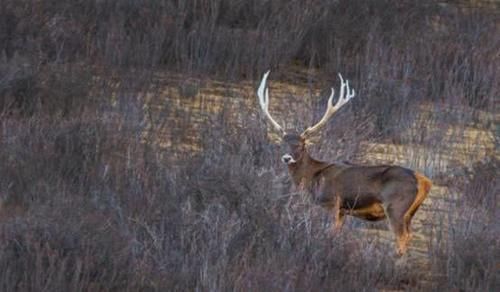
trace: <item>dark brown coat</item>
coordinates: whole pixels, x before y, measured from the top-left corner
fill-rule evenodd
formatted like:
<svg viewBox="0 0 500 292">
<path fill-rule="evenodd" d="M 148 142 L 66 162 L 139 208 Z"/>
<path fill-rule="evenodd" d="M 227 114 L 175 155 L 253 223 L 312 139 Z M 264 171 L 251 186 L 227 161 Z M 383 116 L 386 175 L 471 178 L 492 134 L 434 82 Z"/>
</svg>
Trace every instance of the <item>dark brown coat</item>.
<svg viewBox="0 0 500 292">
<path fill-rule="evenodd" d="M 375 221 L 388 218 L 391 228 L 396 234 L 398 246 L 397 250 L 398 254 L 402 254 L 406 251 L 408 242 L 410 238 L 410 224 L 413 216 L 426 197 L 432 184 L 428 178 L 412 170 L 403 167 L 389 165 L 367 166 L 345 163 L 328 163 L 316 160 L 310 156 L 306 148 L 305 140 L 298 135 L 286 135 L 284 139 L 285 145 L 289 151 L 286 155 L 290 155 L 292 163 L 287 164 L 290 174 L 295 184 L 305 188 L 313 195 L 316 202 L 332 212 L 334 217 L 336 230 L 340 229 L 344 221 L 344 216 L 349 215 L 366 220 Z"/>
</svg>

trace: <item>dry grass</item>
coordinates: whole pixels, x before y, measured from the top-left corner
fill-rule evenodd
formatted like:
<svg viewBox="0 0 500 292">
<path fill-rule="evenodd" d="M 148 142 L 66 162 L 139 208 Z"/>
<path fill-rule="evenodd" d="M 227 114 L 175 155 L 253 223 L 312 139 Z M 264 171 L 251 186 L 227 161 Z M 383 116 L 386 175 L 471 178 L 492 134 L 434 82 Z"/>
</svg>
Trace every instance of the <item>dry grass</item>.
<svg viewBox="0 0 500 292">
<path fill-rule="evenodd" d="M 493 291 L 499 288 L 498 267 L 500 253 L 497 112 L 500 35 L 496 12 L 490 9 L 457 9 L 427 1 L 321 1 L 296 2 L 283 1 L 76 1 L 53 0 L 34 3 L 27 1 L 5 1 L 0 10 L 0 291 L 162 291 L 291 290 L 296 291 L 365 290 L 426 290 Z M 331 218 L 306 195 L 293 189 L 278 158 L 280 152 L 257 109 L 254 93 L 261 74 L 271 67 L 272 113 L 289 128 L 303 128 L 322 115 L 329 86 L 338 84 L 337 71 L 349 78 L 359 94 L 326 128 L 320 143 L 312 149 L 317 158 L 371 163 L 392 162 L 417 169 L 431 177 L 436 184 L 413 225 L 417 233 L 408 258 L 394 258 L 392 240 L 384 223 L 370 224 L 350 218 L 342 234 L 329 234 Z"/>
</svg>

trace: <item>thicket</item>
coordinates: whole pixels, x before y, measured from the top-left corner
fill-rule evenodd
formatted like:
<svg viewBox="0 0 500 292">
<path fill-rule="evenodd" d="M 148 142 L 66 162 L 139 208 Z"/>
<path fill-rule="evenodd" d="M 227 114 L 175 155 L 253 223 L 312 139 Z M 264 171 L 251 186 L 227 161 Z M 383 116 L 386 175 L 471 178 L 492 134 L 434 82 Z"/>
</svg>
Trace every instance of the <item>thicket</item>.
<svg viewBox="0 0 500 292">
<path fill-rule="evenodd" d="M 423 271 L 397 265 L 389 247 L 364 234 L 355 221 L 339 236 L 328 234 L 330 217 L 301 194 L 290 191 L 285 172 L 277 163 L 278 148 L 269 142 L 262 121 L 249 114 L 242 123 L 228 123 L 234 112 L 256 112 L 255 108 L 227 103 L 220 114 L 207 119 L 199 134 L 202 151 L 189 155 L 177 153 L 174 147 L 160 147 L 163 130 L 169 128 L 169 107 L 175 97 L 159 95 L 157 75 L 162 72 L 234 82 L 259 79 L 263 71 L 272 68 L 275 79 L 286 78 L 289 68 L 305 68 L 322 73 L 311 77 L 314 81 L 334 84 L 337 71 L 347 75 L 363 100 L 354 100 L 350 110 L 325 131 L 327 141 L 342 140 L 342 144 L 325 142 L 329 155 L 360 159 L 356 151 L 363 139 L 420 145 L 436 150 L 443 148 L 442 132 L 430 128 L 449 123 L 492 130 L 498 147 L 498 125 L 482 116 L 494 117 L 498 113 L 500 46 L 498 8 L 465 7 L 431 1 L 219 0 L 181 1 L 82 1 L 57 0 L 37 1 L 3 0 L 0 10 L 0 291 L 41 291 L 298 290 L 456 289 L 460 290 L 493 291 L 499 288 L 500 228 L 498 221 L 498 156 L 494 153 L 467 168 L 442 171 L 432 163 L 421 170 L 446 182 L 453 207 L 435 213 L 434 226 L 428 227 L 431 265 Z M 418 134 L 406 135 L 424 104 L 443 113 L 429 118 Z M 165 103 L 166 113 L 152 115 L 143 109 L 152 90 Z M 195 119 L 187 108 L 184 116 L 176 121 L 174 130 L 183 132 Z M 318 99 L 313 108 L 315 117 L 322 114 L 325 99 Z M 431 271 L 436 277 L 424 283 L 420 280 Z M 431 151 L 420 154 L 434 158 Z M 160 126 L 147 127 L 148 121 Z"/>
</svg>

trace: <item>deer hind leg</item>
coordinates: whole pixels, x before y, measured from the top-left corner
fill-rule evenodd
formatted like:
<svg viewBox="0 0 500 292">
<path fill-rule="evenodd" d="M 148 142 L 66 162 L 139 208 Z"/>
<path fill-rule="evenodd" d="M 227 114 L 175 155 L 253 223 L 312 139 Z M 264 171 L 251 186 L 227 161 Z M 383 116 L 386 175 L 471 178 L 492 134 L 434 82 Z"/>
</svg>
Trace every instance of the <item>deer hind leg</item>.
<svg viewBox="0 0 500 292">
<path fill-rule="evenodd" d="M 408 236 L 408 242 L 411 238 L 411 231 L 410 229 L 411 221 L 416 212 L 427 197 L 431 187 L 432 183 L 428 178 L 418 173 L 414 173 L 417 180 L 417 193 L 413 202 L 407 211 L 404 216 L 404 220 L 406 225 Z"/>
<path fill-rule="evenodd" d="M 400 211 L 389 204 L 389 205 L 384 208 L 387 217 L 389 221 L 389 224 L 396 237 L 396 253 L 400 256 L 404 255 L 407 251 L 408 245 L 410 239 L 410 235 L 408 225 L 404 218 L 405 212 Z"/>
<path fill-rule="evenodd" d="M 417 193 L 415 199 L 409 208 L 405 215 L 405 220 L 409 226 L 413 217 L 423 202 L 427 197 L 429 192 L 432 185 L 432 182 L 426 177 L 417 172 L 416 171 L 415 176 L 417 180 Z"/>
</svg>

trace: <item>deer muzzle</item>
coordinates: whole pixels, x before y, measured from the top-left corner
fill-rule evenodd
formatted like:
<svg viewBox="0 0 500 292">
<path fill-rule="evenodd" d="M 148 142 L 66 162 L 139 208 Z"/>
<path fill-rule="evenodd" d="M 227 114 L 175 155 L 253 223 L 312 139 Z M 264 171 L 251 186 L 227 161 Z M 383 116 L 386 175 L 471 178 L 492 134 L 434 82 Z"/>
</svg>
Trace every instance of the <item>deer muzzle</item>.
<svg viewBox="0 0 500 292">
<path fill-rule="evenodd" d="M 287 164 L 291 164 L 297 162 L 293 159 L 292 155 L 288 154 L 284 154 L 281 159 L 282 161 L 283 162 Z"/>
</svg>

